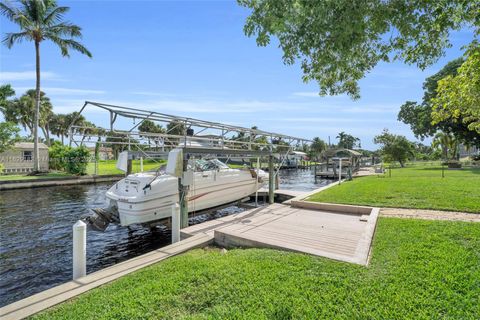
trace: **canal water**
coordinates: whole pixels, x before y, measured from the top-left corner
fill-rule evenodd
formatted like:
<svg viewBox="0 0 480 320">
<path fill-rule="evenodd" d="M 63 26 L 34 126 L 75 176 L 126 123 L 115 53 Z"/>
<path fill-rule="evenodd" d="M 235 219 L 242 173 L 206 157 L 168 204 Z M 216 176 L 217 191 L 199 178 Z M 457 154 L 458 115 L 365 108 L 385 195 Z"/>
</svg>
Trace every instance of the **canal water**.
<svg viewBox="0 0 480 320">
<path fill-rule="evenodd" d="M 102 183 L 98 184 L 50 187 L 0 191 L 0 307 L 72 279 L 72 226 L 77 220 L 90 213 L 90 208 L 107 206 L 105 193 L 111 184 Z M 166 228 L 160 227 L 154 230 L 137 226 L 126 228 L 110 225 L 105 232 L 87 232 L 87 272 L 90 273 L 161 247 L 170 244 L 171 233 Z M 327 180 L 315 180 L 313 172 L 309 170 L 282 170 L 279 176 L 279 188 L 306 191 L 318 188 L 331 182 Z M 235 206 L 209 214 L 200 215 L 190 219 L 190 225 L 244 210 Z"/>
</svg>

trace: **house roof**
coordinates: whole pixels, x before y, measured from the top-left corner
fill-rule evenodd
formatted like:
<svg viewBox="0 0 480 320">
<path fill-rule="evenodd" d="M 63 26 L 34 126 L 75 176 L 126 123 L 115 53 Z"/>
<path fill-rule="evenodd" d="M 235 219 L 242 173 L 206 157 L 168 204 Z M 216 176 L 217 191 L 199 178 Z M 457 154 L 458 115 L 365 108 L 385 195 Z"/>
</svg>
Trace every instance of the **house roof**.
<svg viewBox="0 0 480 320">
<path fill-rule="evenodd" d="M 19 143 L 15 143 L 14 146 L 15 149 L 33 149 L 34 147 L 34 143 L 32 142 L 17 142 Z M 39 143 L 38 145 L 39 149 L 48 149 L 48 146 L 43 143 Z"/>
<path fill-rule="evenodd" d="M 354 157 L 359 157 L 363 155 L 359 152 L 354 150 L 348 149 L 329 149 L 324 152 L 325 155 L 329 157 L 333 157 L 342 152 L 346 152 L 353 156 Z"/>
<path fill-rule="evenodd" d="M 306 154 L 305 152 L 297 151 L 293 151 L 289 153 L 292 155 L 298 155 L 305 156 Z"/>
</svg>

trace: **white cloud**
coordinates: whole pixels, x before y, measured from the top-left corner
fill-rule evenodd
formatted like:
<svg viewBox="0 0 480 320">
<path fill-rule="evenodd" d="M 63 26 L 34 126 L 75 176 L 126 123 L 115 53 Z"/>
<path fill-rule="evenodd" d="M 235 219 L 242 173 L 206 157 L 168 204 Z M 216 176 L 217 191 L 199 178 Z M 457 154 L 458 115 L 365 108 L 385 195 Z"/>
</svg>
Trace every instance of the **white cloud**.
<svg viewBox="0 0 480 320">
<path fill-rule="evenodd" d="M 34 71 L 20 71 L 18 72 L 0 72 L 0 81 L 2 82 L 13 81 L 34 80 L 36 79 L 36 72 Z M 56 73 L 47 71 L 42 71 L 41 74 L 42 80 L 51 80 L 55 79 L 56 80 L 60 78 Z"/>
</svg>

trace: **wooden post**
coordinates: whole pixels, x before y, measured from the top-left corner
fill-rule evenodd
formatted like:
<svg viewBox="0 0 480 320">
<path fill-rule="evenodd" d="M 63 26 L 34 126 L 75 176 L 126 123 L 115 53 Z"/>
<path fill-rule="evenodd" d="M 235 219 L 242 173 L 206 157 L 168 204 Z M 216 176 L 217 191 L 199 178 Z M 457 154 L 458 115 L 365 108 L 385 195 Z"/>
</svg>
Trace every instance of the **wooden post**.
<svg viewBox="0 0 480 320">
<path fill-rule="evenodd" d="M 273 204 L 274 202 L 274 176 L 275 172 L 273 162 L 273 156 L 271 155 L 269 155 L 269 164 L 268 162 L 269 168 L 269 204 Z"/>
<path fill-rule="evenodd" d="M 140 172 L 143 172 L 143 157 L 140 157 Z"/>
</svg>

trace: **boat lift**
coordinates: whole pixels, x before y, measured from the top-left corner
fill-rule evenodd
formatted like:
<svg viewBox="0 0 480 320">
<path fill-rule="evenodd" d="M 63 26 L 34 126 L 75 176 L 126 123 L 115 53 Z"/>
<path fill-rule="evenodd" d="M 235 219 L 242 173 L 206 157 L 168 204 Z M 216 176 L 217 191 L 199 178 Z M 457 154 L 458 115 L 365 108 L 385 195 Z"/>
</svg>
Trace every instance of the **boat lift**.
<svg viewBox="0 0 480 320">
<path fill-rule="evenodd" d="M 188 205 L 187 196 L 189 189 L 187 174 L 187 168 L 188 160 L 193 156 L 208 156 L 212 157 L 225 156 L 232 158 L 257 157 L 257 165 L 259 157 L 268 157 L 269 185 L 269 203 L 272 204 L 274 200 L 274 182 L 280 166 L 275 171 L 273 153 L 288 153 L 311 142 L 307 139 L 255 129 L 186 117 L 176 116 L 148 110 L 89 101 L 86 101 L 70 125 L 69 130 L 70 145 L 98 144 L 103 145 L 124 145 L 131 152 L 136 149 L 148 157 L 148 150 L 161 148 L 162 152 L 176 148 L 182 148 L 183 163 L 179 176 L 179 187 L 181 222 L 181 228 L 188 227 Z M 108 114 L 108 128 L 79 126 L 74 125 L 87 107 L 103 110 Z M 163 133 L 139 132 L 138 127 L 147 120 L 164 125 L 167 129 Z M 121 118 L 133 119 L 133 124 L 128 130 L 117 128 Z M 260 136 L 262 141 L 257 141 Z"/>
</svg>

